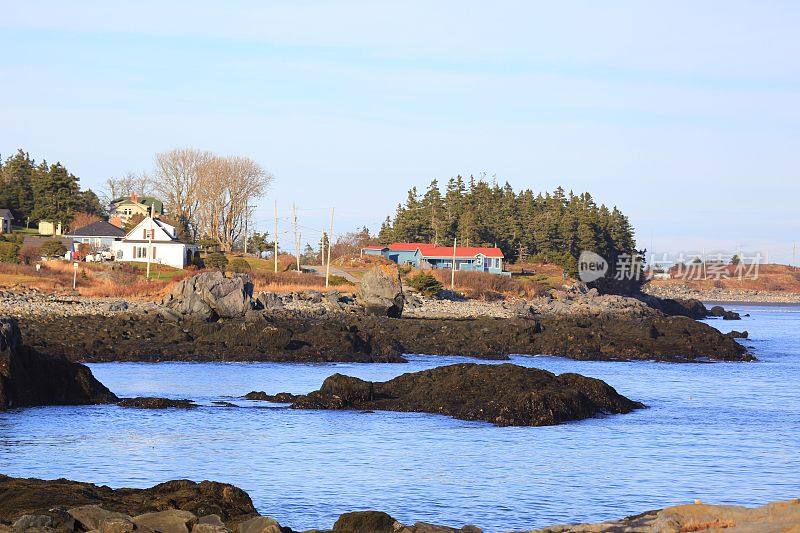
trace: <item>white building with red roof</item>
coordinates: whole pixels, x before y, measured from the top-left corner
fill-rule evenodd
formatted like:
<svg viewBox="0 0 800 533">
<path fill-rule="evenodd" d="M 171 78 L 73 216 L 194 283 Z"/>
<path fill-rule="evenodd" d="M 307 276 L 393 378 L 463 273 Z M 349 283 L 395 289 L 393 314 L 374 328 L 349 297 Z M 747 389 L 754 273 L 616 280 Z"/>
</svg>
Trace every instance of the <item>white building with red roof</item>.
<svg viewBox="0 0 800 533">
<path fill-rule="evenodd" d="M 455 270 L 487 272 L 497 274 L 503 273 L 503 263 L 504 255 L 498 247 L 455 247 L 441 246 L 425 243 L 393 243 L 386 246 L 369 246 L 362 249 L 362 254 L 373 255 L 380 255 L 398 264 L 405 264 L 422 269 L 451 269 L 455 263 Z"/>
</svg>

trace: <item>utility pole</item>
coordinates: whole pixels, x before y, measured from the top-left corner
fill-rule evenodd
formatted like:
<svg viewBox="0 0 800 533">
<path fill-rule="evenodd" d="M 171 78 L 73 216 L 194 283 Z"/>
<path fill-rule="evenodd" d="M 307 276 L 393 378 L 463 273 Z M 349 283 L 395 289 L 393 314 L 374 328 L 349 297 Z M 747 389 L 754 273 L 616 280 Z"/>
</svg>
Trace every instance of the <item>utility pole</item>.
<svg viewBox="0 0 800 533">
<path fill-rule="evenodd" d="M 453 250 L 452 263 L 451 268 L 451 290 L 454 290 L 455 277 L 456 261 L 456 251 L 457 239 L 458 238 L 454 237 Z"/>
<path fill-rule="evenodd" d="M 797 269 L 796 264 L 796 259 L 797 243 L 793 241 L 793 246 L 792 265 L 792 269 L 795 270 Z"/>
<path fill-rule="evenodd" d="M 330 271 L 331 251 L 331 241 L 333 233 L 334 215 L 334 209 L 332 206 L 331 210 L 330 231 L 328 236 L 327 253 L 326 273 L 325 280 L 325 287 L 328 288 L 329 284 Z"/>
<path fill-rule="evenodd" d="M 275 229 L 274 227 L 274 272 L 277 273 L 278 271 L 278 215 L 277 200 L 275 200 L 274 203 Z"/>
<path fill-rule="evenodd" d="M 148 238 L 147 264 L 146 271 L 146 278 L 148 282 L 150 279 L 150 266 L 153 248 L 152 247 L 153 230 L 152 225 L 153 205 L 151 202 L 150 208 L 149 225 L 149 229 L 147 230 Z"/>
<path fill-rule="evenodd" d="M 300 256 L 300 234 L 298 230 L 296 208 L 296 206 L 293 202 L 292 206 L 293 226 L 294 237 L 295 241 L 296 255 L 296 259 L 297 273 L 301 273 Z"/>
</svg>

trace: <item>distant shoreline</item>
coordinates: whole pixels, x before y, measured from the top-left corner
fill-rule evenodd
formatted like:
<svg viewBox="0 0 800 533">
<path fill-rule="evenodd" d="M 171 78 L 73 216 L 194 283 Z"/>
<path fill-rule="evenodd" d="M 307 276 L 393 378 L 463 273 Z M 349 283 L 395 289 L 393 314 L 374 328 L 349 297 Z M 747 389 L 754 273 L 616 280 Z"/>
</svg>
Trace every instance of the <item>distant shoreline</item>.
<svg viewBox="0 0 800 533">
<path fill-rule="evenodd" d="M 800 293 L 753 290 L 709 289 L 697 289 L 679 285 L 657 285 L 647 284 L 644 289 L 645 293 L 662 298 L 683 299 L 694 299 L 711 303 L 739 303 L 762 304 L 800 304 Z"/>
</svg>

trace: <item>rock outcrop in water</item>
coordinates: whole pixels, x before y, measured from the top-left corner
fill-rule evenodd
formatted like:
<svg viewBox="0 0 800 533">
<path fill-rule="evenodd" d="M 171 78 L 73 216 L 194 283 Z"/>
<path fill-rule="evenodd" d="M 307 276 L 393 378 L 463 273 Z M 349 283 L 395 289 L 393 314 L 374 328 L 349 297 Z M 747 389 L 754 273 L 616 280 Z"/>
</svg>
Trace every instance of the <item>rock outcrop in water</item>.
<svg viewBox="0 0 800 533">
<path fill-rule="evenodd" d="M 464 363 L 445 366 L 419 372 L 407 373 L 386 382 L 371 382 L 335 373 L 326 379 L 319 390 L 306 395 L 295 397 L 291 407 L 299 409 L 327 409 L 384 410 L 441 414 L 464 420 L 480 420 L 503 426 L 543 426 L 584 419 L 606 413 L 623 414 L 645 406 L 618 394 L 614 388 L 600 380 L 571 373 L 557 375 L 543 370 L 510 364 L 490 365 Z"/>
<path fill-rule="evenodd" d="M 157 313 L 101 316 L 46 317 L 20 323 L 29 345 L 42 352 L 62 354 L 76 361 L 279 361 L 302 362 L 339 361 L 362 362 L 403 362 L 403 354 L 461 355 L 502 360 L 508 354 L 548 354 L 583 360 L 651 360 L 681 362 L 702 359 L 729 361 L 748 361 L 754 359 L 744 347 L 709 325 L 681 316 L 670 317 L 656 312 L 645 316 L 585 315 L 535 316 L 512 318 L 430 319 L 412 318 L 395 319 L 349 313 L 328 314 L 318 317 L 286 315 L 265 311 L 249 313 L 246 318 L 211 322 L 189 316 L 166 318 Z M 85 333 L 77 338 L 72 334 L 78 329 Z"/>
<path fill-rule="evenodd" d="M 47 405 L 69 405 L 107 403 L 117 401 L 116 396 L 94 378 L 89 368 L 60 357 L 44 355 L 23 345 L 17 322 L 13 319 L 0 318 L 0 410 L 11 408 Z"/>
<path fill-rule="evenodd" d="M 192 400 L 184 399 L 172 399 L 156 397 L 135 397 L 133 398 L 125 398 L 118 402 L 119 406 L 124 407 L 142 409 L 166 409 L 171 408 L 190 409 L 198 406 Z"/>
</svg>

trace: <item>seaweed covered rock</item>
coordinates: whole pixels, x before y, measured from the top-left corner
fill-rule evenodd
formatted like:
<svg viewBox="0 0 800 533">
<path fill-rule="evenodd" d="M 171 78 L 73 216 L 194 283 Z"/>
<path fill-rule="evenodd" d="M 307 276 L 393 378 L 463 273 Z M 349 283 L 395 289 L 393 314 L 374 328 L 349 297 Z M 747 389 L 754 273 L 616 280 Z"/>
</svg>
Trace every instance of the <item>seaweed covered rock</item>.
<svg viewBox="0 0 800 533">
<path fill-rule="evenodd" d="M 482 420 L 502 426 L 535 426 L 550 425 L 593 417 L 605 413 L 627 413 L 645 406 L 618 394 L 615 389 L 601 380 L 570 373 L 558 375 L 542 370 L 510 364 L 490 365 L 462 363 L 402 375 L 386 382 L 371 382 L 352 377 L 336 374 L 326 379 L 319 390 L 297 398 L 292 404 L 292 408 L 309 409 L 333 409 L 386 410 L 442 414 L 465 420 Z"/>
<path fill-rule="evenodd" d="M 15 319 L 0 318 L 0 410 L 11 408 L 47 405 L 72 405 L 109 403 L 117 401 L 117 397 L 93 376 L 89 368 L 61 357 L 45 355 L 23 345 L 18 325 Z"/>
</svg>

